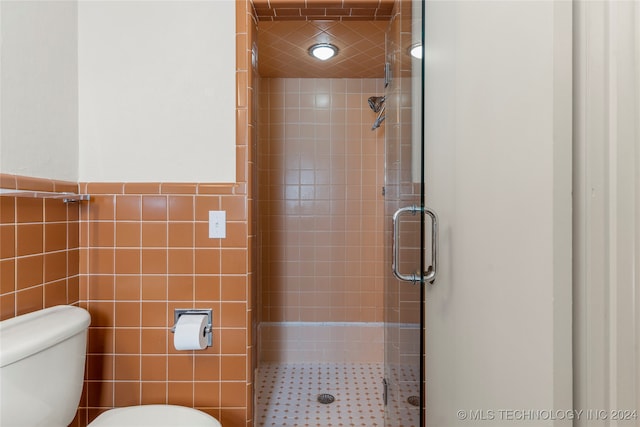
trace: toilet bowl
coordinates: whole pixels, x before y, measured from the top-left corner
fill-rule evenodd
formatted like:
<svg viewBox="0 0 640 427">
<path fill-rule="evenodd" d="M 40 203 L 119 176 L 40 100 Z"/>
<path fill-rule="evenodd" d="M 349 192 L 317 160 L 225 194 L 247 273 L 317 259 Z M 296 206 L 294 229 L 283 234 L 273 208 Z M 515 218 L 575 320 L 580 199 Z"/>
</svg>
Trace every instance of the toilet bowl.
<svg viewBox="0 0 640 427">
<path fill-rule="evenodd" d="M 221 425 L 216 419 L 201 411 L 186 407 L 170 405 L 142 405 L 140 406 L 135 406 L 112 409 L 103 413 L 87 426 L 90 427 L 182 427 L 186 426 L 193 427 L 221 427 Z"/>
<path fill-rule="evenodd" d="M 11 318 L 0 322 L 0 426 L 5 427 L 68 427 L 75 415 L 83 386 L 87 331 L 90 323 L 89 313 L 81 308 L 70 306 L 57 306 Z M 213 417 L 199 410 L 175 405 L 141 405 L 108 410 L 97 417 L 88 427 L 221 427 L 220 423 Z"/>
</svg>

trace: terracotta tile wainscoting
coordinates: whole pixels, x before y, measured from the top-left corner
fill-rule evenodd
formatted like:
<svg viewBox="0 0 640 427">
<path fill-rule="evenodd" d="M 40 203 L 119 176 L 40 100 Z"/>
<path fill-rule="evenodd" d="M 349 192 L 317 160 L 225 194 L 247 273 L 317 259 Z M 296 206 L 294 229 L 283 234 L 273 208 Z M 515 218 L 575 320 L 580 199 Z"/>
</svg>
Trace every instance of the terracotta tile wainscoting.
<svg viewBox="0 0 640 427">
<path fill-rule="evenodd" d="M 85 426 L 101 412 L 112 407 L 146 403 L 171 403 L 199 408 L 217 417 L 226 426 L 244 426 L 251 423 L 252 381 L 252 312 L 250 304 L 252 275 L 250 269 L 249 204 L 243 184 L 80 184 L 81 192 L 92 196 L 92 201 L 66 205 L 61 200 L 6 196 L 0 197 L 0 318 L 5 319 L 58 304 L 80 305 L 91 312 L 92 324 L 89 331 L 86 382 L 75 426 Z M 214 346 L 202 351 L 179 352 L 174 350 L 169 329 L 173 323 L 173 308 L 213 308 Z M 77 192 L 79 184 L 3 174 L 0 178 L 0 188 L 38 191 Z M 225 210 L 227 214 L 227 239 L 208 239 L 208 210 Z"/>
<path fill-rule="evenodd" d="M 77 204 L 66 204 L 61 200 L 7 196 L 0 196 L 0 320 L 60 304 L 77 304 L 79 299 L 78 288 L 79 272 L 78 268 L 79 250 L 79 210 Z M 4 174 L 0 174 L 0 188 L 11 190 L 19 190 L 53 192 L 77 192 L 78 187 L 77 183 L 50 180 Z"/>
<path fill-rule="evenodd" d="M 99 183 L 80 184 L 82 193 L 92 194 L 92 201 L 81 206 L 80 304 L 91 313 L 92 323 L 89 332 L 86 383 L 79 414 L 79 425 L 85 425 L 106 409 L 137 404 L 175 404 L 198 408 L 216 417 L 227 427 L 246 425 L 248 409 L 252 396 L 250 284 L 247 197 L 237 193 L 238 185 Z M 203 351 L 175 351 L 170 327 L 174 324 L 174 308 L 213 308 L 213 346 Z M 208 214 L 209 210 L 224 210 L 227 214 L 227 238 L 223 239 L 208 239 Z"/>
</svg>

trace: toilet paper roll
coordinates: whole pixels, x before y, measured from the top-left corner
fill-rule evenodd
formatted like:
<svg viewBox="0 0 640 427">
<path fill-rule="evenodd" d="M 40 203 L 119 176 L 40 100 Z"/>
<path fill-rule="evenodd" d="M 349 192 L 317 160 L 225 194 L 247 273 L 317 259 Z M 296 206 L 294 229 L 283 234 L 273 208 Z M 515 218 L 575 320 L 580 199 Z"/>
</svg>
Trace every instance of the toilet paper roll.
<svg viewBox="0 0 640 427">
<path fill-rule="evenodd" d="M 208 322 L 208 315 L 192 314 L 184 314 L 179 317 L 175 327 L 174 340 L 174 346 L 176 350 L 200 350 L 206 348 L 207 344 L 207 338 L 205 329 Z"/>
</svg>

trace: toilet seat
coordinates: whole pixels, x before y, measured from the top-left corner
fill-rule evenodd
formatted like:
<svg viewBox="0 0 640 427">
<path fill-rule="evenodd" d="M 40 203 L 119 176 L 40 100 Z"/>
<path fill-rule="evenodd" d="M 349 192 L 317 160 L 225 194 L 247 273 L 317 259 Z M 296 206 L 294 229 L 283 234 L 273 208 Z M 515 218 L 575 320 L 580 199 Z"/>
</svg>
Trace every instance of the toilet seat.
<svg viewBox="0 0 640 427">
<path fill-rule="evenodd" d="M 222 427 L 218 420 L 211 416 L 201 411 L 191 408 L 181 406 L 169 405 L 143 405 L 111 409 L 103 413 L 90 423 L 88 427 L 182 427 L 186 426 L 193 427 Z"/>
</svg>

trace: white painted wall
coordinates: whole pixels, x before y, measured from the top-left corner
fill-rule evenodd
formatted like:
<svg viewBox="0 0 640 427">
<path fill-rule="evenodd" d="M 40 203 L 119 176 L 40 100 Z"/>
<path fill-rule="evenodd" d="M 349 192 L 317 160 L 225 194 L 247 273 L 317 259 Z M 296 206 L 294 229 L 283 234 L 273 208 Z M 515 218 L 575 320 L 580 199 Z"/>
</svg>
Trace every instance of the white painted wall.
<svg viewBox="0 0 640 427">
<path fill-rule="evenodd" d="M 427 427 L 474 426 L 572 425 L 570 420 L 536 419 L 532 421 L 513 419 L 498 410 L 568 410 L 572 409 L 571 276 L 571 2 L 555 1 L 516 2 L 509 1 L 426 1 L 426 111 L 426 204 L 440 215 L 439 276 L 434 285 L 426 285 L 426 365 Z"/>
<path fill-rule="evenodd" d="M 1 59 L 0 82 L 0 172 L 27 176 L 74 181 L 78 179 L 77 25 L 77 3 L 72 1 L 1 1 L 0 6 L 0 51 Z"/>
<path fill-rule="evenodd" d="M 613 1 L 580 1 L 575 3 L 574 19 L 576 34 L 575 50 L 574 155 L 574 341 L 575 407 L 584 411 L 603 410 L 604 415 L 621 414 L 621 421 L 583 417 L 575 423 L 575 427 L 620 425 L 637 427 L 640 414 L 640 241 L 640 3 Z"/>
<path fill-rule="evenodd" d="M 203 1 L 94 1 L 80 2 L 78 7 L 79 131 L 80 181 L 179 182 L 235 182 L 235 4 L 233 0 Z"/>
</svg>

